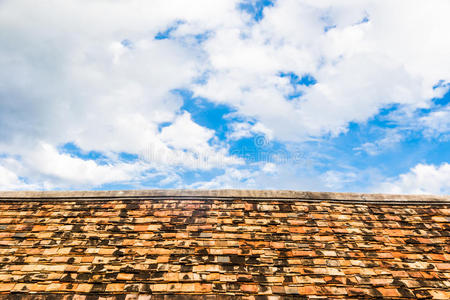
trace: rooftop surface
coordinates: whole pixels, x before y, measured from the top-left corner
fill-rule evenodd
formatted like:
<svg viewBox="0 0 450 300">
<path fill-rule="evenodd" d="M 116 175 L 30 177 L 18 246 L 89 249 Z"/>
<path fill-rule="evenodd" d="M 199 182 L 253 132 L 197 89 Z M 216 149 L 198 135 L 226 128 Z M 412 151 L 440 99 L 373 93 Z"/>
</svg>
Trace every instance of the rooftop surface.
<svg viewBox="0 0 450 300">
<path fill-rule="evenodd" d="M 214 191 L 151 190 L 143 191 L 55 192 L 0 192 L 0 300 L 15 297 L 69 299 L 196 299 L 229 299 L 327 298 L 450 299 L 450 196 L 325 193 L 286 191 L 254 191 L 226 190 Z"/>
</svg>

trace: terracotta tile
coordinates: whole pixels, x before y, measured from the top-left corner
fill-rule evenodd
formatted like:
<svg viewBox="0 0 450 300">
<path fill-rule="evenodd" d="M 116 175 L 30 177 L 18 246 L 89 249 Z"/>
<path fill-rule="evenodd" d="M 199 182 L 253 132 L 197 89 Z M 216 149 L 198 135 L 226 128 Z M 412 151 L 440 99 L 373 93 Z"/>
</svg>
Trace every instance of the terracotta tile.
<svg viewBox="0 0 450 300">
<path fill-rule="evenodd" d="M 298 293 L 302 295 L 312 295 L 316 294 L 316 288 L 313 286 L 300 286 L 302 287 L 298 287 Z"/>
<path fill-rule="evenodd" d="M 450 270 L 450 263 L 437 263 L 435 264 L 438 269 L 441 270 Z"/>
<path fill-rule="evenodd" d="M 385 259 L 389 259 L 394 257 L 393 256 L 391 253 L 385 252 L 377 252 L 377 257 Z"/>
<path fill-rule="evenodd" d="M 278 276 L 267 276 L 266 279 L 267 282 L 274 283 L 280 283 L 284 281 L 284 277 Z"/>
<path fill-rule="evenodd" d="M 285 291 L 284 286 L 271 286 L 272 292 L 275 294 L 285 294 Z"/>
<path fill-rule="evenodd" d="M 167 283 L 166 289 L 167 287 L 167 292 L 171 293 L 182 292 L 182 284 L 180 283 L 169 283 L 168 285 Z"/>
<path fill-rule="evenodd" d="M 206 280 L 209 281 L 219 281 L 220 279 L 221 274 L 219 273 L 208 273 L 210 274 L 206 274 Z"/>
<path fill-rule="evenodd" d="M 284 242 L 271 242 L 270 245 L 271 247 L 276 249 L 285 248 L 285 246 Z"/>
<path fill-rule="evenodd" d="M 157 263 L 168 263 L 169 261 L 169 259 L 170 257 L 166 255 L 161 255 L 157 257 Z"/>
<path fill-rule="evenodd" d="M 132 280 L 134 276 L 134 274 L 124 273 L 119 273 L 117 276 L 117 280 Z"/>
<path fill-rule="evenodd" d="M 441 290 L 428 290 L 428 291 L 431 295 L 433 299 L 439 299 L 446 300 L 450 299 L 450 293 L 449 291 Z"/>
<path fill-rule="evenodd" d="M 87 293 L 91 291 L 93 285 L 91 284 L 85 283 L 82 283 L 78 284 L 78 285 L 76 289 L 76 293 L 77 292 Z"/>
<path fill-rule="evenodd" d="M 29 292 L 30 290 L 30 288 L 31 284 L 20 283 L 16 283 L 18 284 L 15 284 L 13 288 L 12 287 L 11 291 L 16 292 Z"/>
<path fill-rule="evenodd" d="M 90 263 L 94 260 L 94 256 L 85 256 L 81 257 L 81 263 Z"/>
<path fill-rule="evenodd" d="M 64 270 L 66 272 L 77 272 L 79 270 L 79 266 L 69 265 L 67 265 Z"/>
<path fill-rule="evenodd" d="M 348 287 L 347 290 L 348 296 L 353 297 L 357 296 L 362 297 L 366 297 L 364 296 L 370 295 L 370 291 L 368 288 L 364 288 Z"/>
<path fill-rule="evenodd" d="M 43 225 L 35 225 L 34 227 L 33 225 L 32 231 L 45 231 L 48 227 L 49 226 Z"/>
<path fill-rule="evenodd" d="M 46 291 L 46 290 L 48 286 L 47 284 L 36 283 L 29 285 L 29 290 L 32 292 L 42 292 Z"/>
<path fill-rule="evenodd" d="M 423 272 L 417 271 L 411 271 L 406 274 L 408 275 L 404 275 L 401 277 L 408 277 L 412 278 L 421 279 L 424 277 Z"/>
<path fill-rule="evenodd" d="M 393 280 L 394 279 L 388 278 L 372 278 L 371 277 L 370 282 L 372 285 L 383 286 L 388 286 L 392 284 Z"/>
<path fill-rule="evenodd" d="M 242 284 L 240 287 L 243 292 L 250 293 L 257 293 L 259 289 L 258 286 L 259 285 L 253 284 Z"/>
<path fill-rule="evenodd" d="M 179 273 L 175 273 L 169 272 L 168 273 L 164 273 L 163 277 L 165 281 L 178 281 L 179 279 Z"/>
<path fill-rule="evenodd" d="M 60 287 L 60 290 L 63 291 L 68 292 L 72 292 L 74 291 L 78 288 L 78 284 L 76 283 L 62 283 Z"/>
<path fill-rule="evenodd" d="M 60 255 L 66 255 L 70 254 L 71 248 L 60 248 L 57 250 L 57 254 Z"/>
<path fill-rule="evenodd" d="M 418 281 L 411 279 L 403 279 L 401 280 L 400 280 L 403 284 L 409 288 L 416 288 L 421 286 L 421 285 Z"/>
<path fill-rule="evenodd" d="M 149 230 L 149 226 L 147 225 L 135 225 L 134 227 L 134 231 L 147 231 Z"/>
<path fill-rule="evenodd" d="M 404 278 L 409 277 L 408 273 L 404 271 L 393 271 L 391 272 L 393 277 L 402 278 Z M 412 275 L 412 272 L 411 273 Z"/>
<path fill-rule="evenodd" d="M 377 291 L 385 297 L 399 297 L 401 295 L 398 291 L 397 289 L 393 288 L 377 288 Z"/>
<path fill-rule="evenodd" d="M 288 294 L 299 294 L 299 291 L 297 286 L 285 286 L 285 293 Z"/>
<path fill-rule="evenodd" d="M 168 291 L 168 284 L 151 284 L 150 286 L 152 291 L 157 292 L 164 292 Z"/>
<path fill-rule="evenodd" d="M 195 287 L 196 287 L 194 283 L 182 283 L 181 286 L 181 291 L 186 292 L 195 292 Z"/>
<path fill-rule="evenodd" d="M 7 292 L 12 291 L 15 285 L 15 283 L 0 283 L 0 292 Z"/>
<path fill-rule="evenodd" d="M 125 284 L 121 283 L 110 283 L 112 284 L 107 284 L 106 289 L 107 292 L 123 292 L 124 290 Z"/>
<path fill-rule="evenodd" d="M 234 274 L 220 274 L 220 281 L 228 282 L 231 281 L 235 281 L 237 280 L 237 276 Z"/>
<path fill-rule="evenodd" d="M 98 250 L 98 254 L 100 255 L 104 255 L 108 256 L 113 254 L 116 250 L 115 248 L 101 248 Z"/>
<path fill-rule="evenodd" d="M 52 283 L 47 286 L 46 291 L 49 292 L 61 291 L 61 288 L 62 284 L 60 283 Z"/>
<path fill-rule="evenodd" d="M 427 254 L 427 256 L 429 256 L 432 260 L 445 261 L 446 259 L 444 255 L 442 254 L 436 254 L 430 253 L 432 254 Z"/>
<path fill-rule="evenodd" d="M 194 289 L 196 293 L 210 293 L 212 290 L 212 284 L 208 283 L 195 283 Z"/>
<path fill-rule="evenodd" d="M 148 226 L 148 230 L 151 231 L 158 231 L 161 227 L 161 225 L 152 224 Z"/>
<path fill-rule="evenodd" d="M 303 250 L 292 250 L 292 255 L 294 256 L 311 257 L 316 256 L 316 255 L 315 251 Z"/>
</svg>

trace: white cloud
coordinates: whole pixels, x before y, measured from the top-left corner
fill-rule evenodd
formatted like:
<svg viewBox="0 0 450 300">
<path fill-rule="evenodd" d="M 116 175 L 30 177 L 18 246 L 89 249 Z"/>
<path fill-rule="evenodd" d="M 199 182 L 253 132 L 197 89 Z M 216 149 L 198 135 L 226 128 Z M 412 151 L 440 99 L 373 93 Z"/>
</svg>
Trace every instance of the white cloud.
<svg viewBox="0 0 450 300">
<path fill-rule="evenodd" d="M 272 131 L 265 127 L 265 126 L 258 122 L 256 124 L 252 124 L 247 122 L 236 122 L 231 125 L 231 130 L 227 133 L 227 137 L 232 140 L 238 140 L 242 138 L 249 137 L 255 135 L 263 135 L 267 140 L 271 140 L 273 137 Z"/>
<path fill-rule="evenodd" d="M 218 29 L 215 36 L 205 43 L 205 50 L 208 55 L 212 75 L 206 84 L 195 86 L 194 90 L 197 94 L 221 103 L 226 103 L 236 108 L 242 115 L 254 117 L 273 132 L 279 140 L 302 140 L 309 136 L 336 135 L 346 131 L 349 122 L 364 122 L 389 103 L 400 103 L 413 108 L 429 106 L 431 98 L 441 95 L 445 88 L 432 89 L 439 80 L 450 81 L 450 57 L 444 53 L 450 52 L 450 44 L 443 28 L 450 28 L 450 21 L 444 12 L 450 10 L 450 3 L 446 0 L 429 2 L 417 1 L 306 1 L 280 0 L 272 7 L 265 7 L 263 19 L 251 27 L 228 27 Z M 309 87 L 303 87 L 303 97 L 289 100 L 284 97 L 293 90 L 288 80 L 277 77 L 280 71 L 290 71 L 300 75 L 310 72 L 317 80 L 317 84 Z M 336 26 L 325 32 L 325 26 Z M 369 22 L 361 22 L 366 16 Z"/>
<path fill-rule="evenodd" d="M 194 122 L 192 120 L 189 113 L 185 113 L 180 116 L 169 126 L 162 129 L 161 134 L 161 140 L 169 145 L 174 147 L 178 149 L 186 149 L 191 150 L 195 152 L 199 152 L 210 147 L 208 141 L 214 138 L 214 131 L 205 128 L 200 126 Z"/>
<path fill-rule="evenodd" d="M 29 190 L 37 188 L 37 186 L 25 183 L 25 182 L 18 177 L 15 173 L 8 169 L 0 165 L 0 190 Z"/>
<path fill-rule="evenodd" d="M 444 163 L 439 166 L 423 164 L 419 164 L 413 167 L 408 173 L 402 174 L 396 178 L 382 183 L 380 187 L 373 187 L 380 193 L 380 189 L 384 192 L 397 194 L 401 193 L 416 194 L 450 194 L 450 163 Z"/>
<path fill-rule="evenodd" d="M 189 113 L 186 112 L 176 118 L 170 126 L 164 127 L 158 137 L 162 142 L 159 147 L 154 145 L 149 149 L 152 153 L 147 161 L 156 161 L 160 164 L 162 163 L 167 166 L 174 165 L 178 165 L 192 169 L 198 169 L 225 168 L 231 165 L 238 165 L 244 163 L 241 159 L 228 156 L 226 148 L 216 140 L 214 131 L 203 127 L 193 122 Z"/>
<path fill-rule="evenodd" d="M 146 167 L 142 162 L 131 163 L 99 164 L 93 160 L 85 160 L 66 154 L 58 152 L 58 150 L 49 144 L 42 142 L 36 148 L 21 159 L 10 158 L 2 160 L 3 167 L 2 168 L 10 182 L 2 180 L 0 182 L 0 188 L 7 188 L 13 184 L 20 188 L 18 176 L 33 179 L 34 185 L 27 186 L 39 189 L 47 189 L 77 187 L 92 187 L 106 183 L 128 181 L 139 177 Z"/>
<path fill-rule="evenodd" d="M 450 137 L 450 105 L 440 110 L 435 111 L 426 116 L 420 118 L 419 123 L 424 129 L 424 135 L 431 138 L 434 137 L 439 137 L 444 140 L 448 140 Z"/>
<path fill-rule="evenodd" d="M 194 151 L 213 156 L 207 163 L 224 167 L 235 161 L 227 156 L 225 147 L 210 148 L 208 142 L 215 133 L 190 122 L 184 130 L 195 129 L 195 148 L 171 149 L 170 145 L 178 147 L 182 140 L 173 135 L 166 143 L 157 126 L 165 121 L 179 123 L 178 113 L 183 101 L 171 93 L 172 89 L 188 87 L 203 71 L 200 49 L 186 39 L 178 40 L 155 40 L 155 35 L 181 21 L 185 34 L 198 34 L 224 25 L 242 22 L 242 16 L 235 13 L 236 1 L 197 1 L 190 3 L 183 1 L 113 1 L 68 1 L 63 4 L 57 1 L 46 1 L 37 6 L 28 0 L 19 1 L 0 1 L 0 129 L 0 154 L 15 155 L 22 171 L 11 169 L 8 174 L 28 174 L 30 181 L 45 182 L 54 187 L 75 185 L 96 186 L 104 183 L 140 179 L 134 172 L 142 167 L 120 163 L 116 158 L 120 151 L 139 155 L 152 147 L 167 152 L 165 155 L 179 158 L 172 160 L 145 162 L 146 166 L 156 172 L 164 168 L 170 173 L 170 166 L 179 164 L 194 168 L 198 166 Z M 111 165 L 106 166 L 58 153 L 55 148 L 72 141 L 84 151 L 99 151 L 110 158 Z M 191 158 L 190 162 L 183 162 L 180 153 Z M 37 158 L 38 154 L 46 158 L 45 164 Z M 121 43 L 126 39 L 129 45 Z"/>
<path fill-rule="evenodd" d="M 182 99 L 170 92 L 175 89 L 190 89 L 198 96 L 234 107 L 241 118 L 227 135 L 229 141 L 261 133 L 270 139 L 292 142 L 345 132 L 350 122 L 365 122 L 387 104 L 399 103 L 412 110 L 430 105 L 430 99 L 443 94 L 449 85 L 433 89 L 437 82 L 450 82 L 450 40 L 445 36 L 450 25 L 448 1 L 384 1 L 278 0 L 273 7 L 265 7 L 262 21 L 253 23 L 250 16 L 238 10 L 238 0 L 154 1 L 46 1 L 38 5 L 26 0 L 7 0 L 0 3 L 0 154 L 13 159 L 2 160 L 0 186 L 12 189 L 37 186 L 45 188 L 98 185 L 111 182 L 140 180 L 146 171 L 166 176 L 162 184 L 181 181 L 176 170 L 222 168 L 226 174 L 216 180 L 225 186 L 245 182 L 251 187 L 255 175 L 265 183 L 259 172 L 275 170 L 271 165 L 258 166 L 258 171 L 241 170 L 242 160 L 230 157 L 227 144 L 216 140 L 214 131 L 196 124 L 187 113 L 180 112 Z M 57 151 L 58 147 L 72 141 L 84 151 L 98 151 L 108 157 L 111 165 L 103 165 L 91 160 L 83 160 Z M 429 137 L 448 132 L 448 108 L 419 120 Z M 280 72 L 312 75 L 317 81 L 316 85 L 292 87 L 288 77 L 280 77 Z M 142 155 L 142 162 L 125 164 L 116 157 L 122 152 Z M 363 146 L 364 150 L 374 153 L 388 144 L 384 140 Z M 169 29 L 172 39 L 156 40 L 154 35 Z M 202 44 L 196 41 L 197 35 L 208 37 Z M 160 130 L 161 123 L 171 124 Z M 206 78 L 200 85 L 197 78 Z M 366 16 L 369 22 L 361 22 Z"/>
<path fill-rule="evenodd" d="M 266 173 L 275 174 L 277 171 L 277 165 L 273 163 L 265 163 L 261 170 Z"/>
<path fill-rule="evenodd" d="M 355 147 L 353 150 L 359 151 L 363 151 L 372 156 L 377 155 L 383 152 L 390 150 L 398 145 L 404 138 L 404 136 L 395 130 L 388 130 L 385 136 L 382 138 L 373 142 L 367 142 L 363 144 L 359 147 Z"/>
<path fill-rule="evenodd" d="M 217 176 L 211 180 L 207 181 L 200 181 L 188 186 L 188 188 L 203 189 L 228 189 L 232 188 L 237 189 L 250 189 L 255 188 L 260 186 L 257 183 L 254 178 L 260 172 L 256 171 L 242 170 L 235 168 L 227 168 L 223 174 Z"/>
<path fill-rule="evenodd" d="M 322 175 L 325 187 L 332 190 L 338 190 L 342 189 L 345 185 L 356 181 L 358 175 L 353 172 L 328 171 Z"/>
</svg>

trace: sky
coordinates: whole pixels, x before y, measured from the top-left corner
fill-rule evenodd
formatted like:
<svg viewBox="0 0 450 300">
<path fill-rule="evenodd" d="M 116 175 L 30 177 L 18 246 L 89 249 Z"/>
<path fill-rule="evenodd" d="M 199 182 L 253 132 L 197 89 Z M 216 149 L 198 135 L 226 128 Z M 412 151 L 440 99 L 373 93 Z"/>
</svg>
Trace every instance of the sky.
<svg viewBox="0 0 450 300">
<path fill-rule="evenodd" d="M 279 189 L 340 192 L 450 194 L 450 1 L 446 0 L 213 0 L 70 0 L 62 1 L 0 0 L 0 190 L 100 190 L 169 188 L 184 189 Z"/>
</svg>

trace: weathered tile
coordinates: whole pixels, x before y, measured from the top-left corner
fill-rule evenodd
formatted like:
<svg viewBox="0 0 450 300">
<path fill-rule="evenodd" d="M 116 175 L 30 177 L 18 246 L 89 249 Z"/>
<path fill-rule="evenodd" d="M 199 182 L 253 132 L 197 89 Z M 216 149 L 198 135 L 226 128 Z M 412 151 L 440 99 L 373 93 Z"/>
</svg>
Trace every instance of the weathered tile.
<svg viewBox="0 0 450 300">
<path fill-rule="evenodd" d="M 109 283 L 111 284 L 107 284 L 105 291 L 108 292 L 123 292 L 124 290 L 125 284 L 121 283 Z"/>
<path fill-rule="evenodd" d="M 15 285 L 15 283 L 0 283 L 0 292 L 8 292 L 12 291 Z"/>
<path fill-rule="evenodd" d="M 434 205 L 384 204 L 321 201 L 305 202 L 298 200 L 281 201 L 273 199 L 246 200 L 242 199 L 155 199 L 121 200 L 112 198 L 100 201 L 43 201 L 30 206 L 25 202 L 10 203 L 0 213 L 0 291 L 4 293 L 10 291 L 29 293 L 77 293 L 83 296 L 110 293 L 112 298 L 140 299 L 152 293 L 163 300 L 165 294 L 205 295 L 242 296 L 246 299 L 259 299 L 258 295 L 275 296 L 338 298 L 346 297 L 425 298 L 448 299 L 450 272 L 450 236 L 442 234 L 450 229 L 449 204 Z"/>
</svg>

